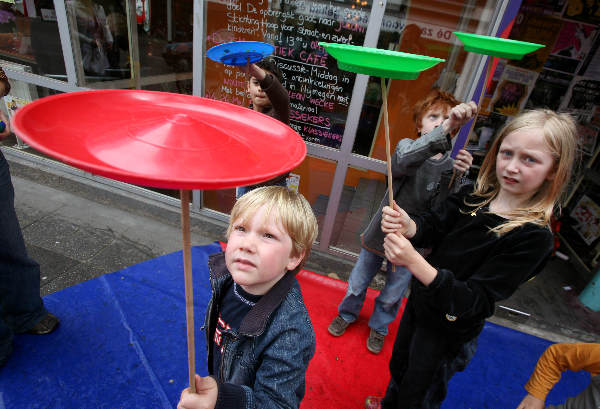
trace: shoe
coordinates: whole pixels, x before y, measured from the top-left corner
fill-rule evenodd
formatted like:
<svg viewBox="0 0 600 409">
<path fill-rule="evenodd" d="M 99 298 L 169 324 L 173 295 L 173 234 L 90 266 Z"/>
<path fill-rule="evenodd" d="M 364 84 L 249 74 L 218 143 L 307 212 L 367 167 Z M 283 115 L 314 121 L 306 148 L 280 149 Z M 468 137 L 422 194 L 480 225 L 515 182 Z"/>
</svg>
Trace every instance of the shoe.
<svg viewBox="0 0 600 409">
<path fill-rule="evenodd" d="M 59 323 L 59 319 L 55 315 L 48 313 L 45 317 L 25 333 L 37 335 L 43 335 L 48 334 L 54 331 L 58 327 Z"/>
<path fill-rule="evenodd" d="M 349 323 L 342 318 L 342 317 L 338 315 L 334 319 L 330 324 L 328 328 L 329 333 L 334 336 L 338 337 L 344 334 L 344 333 L 346 329 L 350 323 Z"/>
<path fill-rule="evenodd" d="M 365 399 L 365 409 L 381 409 L 382 405 L 381 404 L 383 398 L 381 397 L 370 396 Z"/>
<path fill-rule="evenodd" d="M 370 334 L 367 340 L 367 349 L 371 352 L 375 354 L 379 354 L 383 346 L 385 338 L 385 335 L 383 335 L 379 333 L 372 329 L 371 328 L 370 333 Z"/>
</svg>

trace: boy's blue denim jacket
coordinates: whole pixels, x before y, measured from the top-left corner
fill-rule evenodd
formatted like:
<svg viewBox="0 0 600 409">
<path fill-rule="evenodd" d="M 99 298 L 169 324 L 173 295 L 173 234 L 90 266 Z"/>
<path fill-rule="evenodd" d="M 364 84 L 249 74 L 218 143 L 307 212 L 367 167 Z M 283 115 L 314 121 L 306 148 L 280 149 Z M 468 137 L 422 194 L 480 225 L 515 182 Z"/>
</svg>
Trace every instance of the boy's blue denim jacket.
<svg viewBox="0 0 600 409">
<path fill-rule="evenodd" d="M 223 333 L 223 350 L 220 374 L 211 374 L 217 381 L 219 388 L 216 409 L 231 408 L 298 408 L 305 392 L 305 375 L 308 365 L 314 354 L 316 346 L 316 339 L 311 321 L 303 301 L 299 285 L 293 273 L 289 272 L 264 295 L 244 318 L 238 331 L 229 330 Z M 207 343 L 207 360 L 209 373 L 213 371 L 213 337 L 218 317 L 220 301 L 223 295 L 222 291 L 226 283 L 232 283 L 232 278 L 226 267 L 224 253 L 210 255 L 209 264 L 212 295 L 207 308 L 204 327 Z"/>
</svg>

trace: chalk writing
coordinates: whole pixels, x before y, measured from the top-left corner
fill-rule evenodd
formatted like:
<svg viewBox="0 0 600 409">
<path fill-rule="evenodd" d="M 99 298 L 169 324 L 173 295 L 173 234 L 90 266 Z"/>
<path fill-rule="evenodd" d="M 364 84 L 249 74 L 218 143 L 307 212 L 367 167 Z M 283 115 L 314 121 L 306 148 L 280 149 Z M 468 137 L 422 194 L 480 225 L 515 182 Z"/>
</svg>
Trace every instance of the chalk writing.
<svg viewBox="0 0 600 409">
<path fill-rule="evenodd" d="M 275 46 L 273 56 L 282 74 L 284 87 L 288 90 L 290 101 L 290 125 L 307 141 L 337 148 L 341 144 L 345 121 L 356 74 L 338 69 L 336 61 L 317 43 L 328 42 L 347 44 L 362 44 L 368 22 L 369 11 L 359 9 L 353 9 L 329 3 L 320 3 L 303 0 L 283 1 L 280 7 L 266 8 L 264 0 L 227 0 L 224 15 L 225 26 L 216 28 L 207 34 L 207 47 L 225 42 L 261 38 Z M 237 68 L 225 67 L 218 84 L 211 82 L 206 88 L 205 96 L 233 103 L 244 103 L 247 84 L 246 74 Z M 393 19 L 384 19 L 385 29 L 394 30 L 400 23 Z"/>
</svg>

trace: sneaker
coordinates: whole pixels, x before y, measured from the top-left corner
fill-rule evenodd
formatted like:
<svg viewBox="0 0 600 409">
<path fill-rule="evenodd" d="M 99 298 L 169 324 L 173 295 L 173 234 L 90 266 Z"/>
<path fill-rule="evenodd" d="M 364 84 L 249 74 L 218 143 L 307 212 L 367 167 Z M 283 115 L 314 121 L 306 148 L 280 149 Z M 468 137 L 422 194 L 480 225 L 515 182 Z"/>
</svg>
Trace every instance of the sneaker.
<svg viewBox="0 0 600 409">
<path fill-rule="evenodd" d="M 344 333 L 346 329 L 350 323 L 349 323 L 342 318 L 342 317 L 338 315 L 334 319 L 331 323 L 328 328 L 329 333 L 334 336 L 338 337 L 344 334 Z"/>
<path fill-rule="evenodd" d="M 55 315 L 48 313 L 45 317 L 25 333 L 37 335 L 43 335 L 48 334 L 54 331 L 58 327 L 59 323 L 59 319 Z"/>
<path fill-rule="evenodd" d="M 379 354 L 383 346 L 385 338 L 385 335 L 383 335 L 379 333 L 372 329 L 371 328 L 370 333 L 370 334 L 367 340 L 367 349 L 371 352 L 375 354 Z"/>
<path fill-rule="evenodd" d="M 370 396 L 365 399 L 365 409 L 381 409 L 382 405 L 381 404 L 383 398 L 381 397 Z"/>
</svg>

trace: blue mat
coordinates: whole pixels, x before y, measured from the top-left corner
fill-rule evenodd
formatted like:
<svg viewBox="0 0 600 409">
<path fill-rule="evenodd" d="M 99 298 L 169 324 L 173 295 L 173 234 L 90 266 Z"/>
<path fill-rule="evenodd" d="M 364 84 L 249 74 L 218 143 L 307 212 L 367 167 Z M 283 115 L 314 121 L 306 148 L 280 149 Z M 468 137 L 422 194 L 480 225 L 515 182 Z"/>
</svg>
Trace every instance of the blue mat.
<svg viewBox="0 0 600 409">
<path fill-rule="evenodd" d="M 187 357 L 182 252 L 176 252 L 74 286 L 45 297 L 46 307 L 62 319 L 58 330 L 47 336 L 18 335 L 15 340 L 14 355 L 0 372 L 0 408 L 175 408 L 182 389 L 187 386 Z M 458 374 L 451 380 L 449 397 L 442 408 L 514 408 L 525 393 L 523 387 L 539 356 L 550 342 L 492 324 L 486 324 L 475 358 L 465 372 Z M 210 292 L 206 265 L 208 255 L 220 251 L 219 243 L 192 248 L 194 286 L 197 372 L 205 376 L 205 343 L 201 327 Z M 589 374 L 582 372 L 565 375 L 549 397 L 548 403 L 558 403 L 584 389 L 589 383 Z M 318 380 L 308 377 L 307 382 L 307 396 L 302 408 L 319 408 L 319 396 L 311 396 L 311 391 L 320 389 L 310 384 Z M 331 289 L 324 285 L 318 296 L 304 293 L 306 303 L 316 302 Z M 314 358 L 309 372 L 319 373 L 319 359 Z M 369 359 L 369 353 L 357 354 L 356 359 Z M 344 385 L 351 387 L 345 378 Z"/>
<path fill-rule="evenodd" d="M 479 338 L 477 351 L 473 359 L 464 372 L 456 374 L 449 383 L 449 393 L 441 409 L 477 409 L 481 408 L 500 409 L 504 408 L 515 409 L 527 392 L 524 387 L 537 363 L 538 358 L 552 342 L 501 326 L 486 322 L 484 330 Z M 564 403 L 567 397 L 574 396 L 585 389 L 590 383 L 590 374 L 584 371 L 576 372 L 566 371 L 547 397 L 545 405 Z"/>
</svg>

